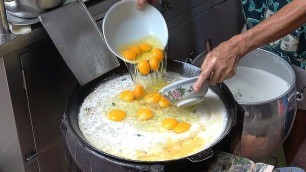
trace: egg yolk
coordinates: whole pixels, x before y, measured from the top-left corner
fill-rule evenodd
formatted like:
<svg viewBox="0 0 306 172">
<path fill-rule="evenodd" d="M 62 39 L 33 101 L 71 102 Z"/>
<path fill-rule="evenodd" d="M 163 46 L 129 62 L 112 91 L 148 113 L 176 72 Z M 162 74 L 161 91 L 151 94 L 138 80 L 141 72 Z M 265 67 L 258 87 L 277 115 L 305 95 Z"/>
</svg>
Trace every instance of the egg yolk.
<svg viewBox="0 0 306 172">
<path fill-rule="evenodd" d="M 136 84 L 133 92 L 135 97 L 138 99 L 142 98 L 145 94 L 145 90 L 143 86 L 139 84 Z"/>
<path fill-rule="evenodd" d="M 160 61 L 156 58 L 150 58 L 149 61 L 150 67 L 153 71 L 157 71 L 158 70 L 160 65 Z"/>
<path fill-rule="evenodd" d="M 158 102 L 159 106 L 164 108 L 165 107 L 169 107 L 170 106 L 170 102 L 165 98 L 161 96 L 160 100 Z"/>
<path fill-rule="evenodd" d="M 173 131 L 178 134 L 186 132 L 190 129 L 191 125 L 185 122 L 181 122 L 179 123 L 174 127 Z"/>
<path fill-rule="evenodd" d="M 137 55 L 135 52 L 128 50 L 127 50 L 123 52 L 123 56 L 127 59 L 132 60 L 136 59 Z"/>
<path fill-rule="evenodd" d="M 151 53 L 152 53 L 152 57 L 153 57 L 160 61 L 161 62 L 163 60 L 164 56 L 164 54 L 163 50 L 156 48 L 154 48 Z"/>
<path fill-rule="evenodd" d="M 129 90 L 124 90 L 126 91 L 122 91 L 120 94 L 120 98 L 125 101 L 130 101 L 134 99 L 135 98 L 134 93 L 133 91 Z"/>
<path fill-rule="evenodd" d="M 148 61 L 146 60 L 141 60 L 137 65 L 137 67 L 140 73 L 144 75 L 145 75 L 149 74 L 150 70 L 150 65 Z"/>
<path fill-rule="evenodd" d="M 126 112 L 125 112 L 121 110 L 113 110 L 108 113 L 108 118 L 113 121 L 122 121 L 126 116 Z"/>
<path fill-rule="evenodd" d="M 150 45 L 146 43 L 143 43 L 139 45 L 141 50 L 146 52 L 150 50 L 151 50 L 151 45 Z"/>
<path fill-rule="evenodd" d="M 158 103 L 161 97 L 162 96 L 157 93 L 149 93 L 151 94 L 147 94 L 145 97 L 145 100 L 150 103 Z"/>
<path fill-rule="evenodd" d="M 162 121 L 162 126 L 166 129 L 171 130 L 175 128 L 177 126 L 178 122 L 176 119 L 172 118 L 167 118 Z"/>
<path fill-rule="evenodd" d="M 141 53 L 141 49 L 137 46 L 132 46 L 130 49 L 130 51 L 132 51 L 136 53 L 136 55 L 140 55 Z"/>
<path fill-rule="evenodd" d="M 149 109 L 145 108 L 141 108 L 143 109 L 140 109 L 137 111 L 138 119 L 143 121 L 144 120 L 148 120 L 152 118 L 153 116 L 153 112 Z"/>
</svg>

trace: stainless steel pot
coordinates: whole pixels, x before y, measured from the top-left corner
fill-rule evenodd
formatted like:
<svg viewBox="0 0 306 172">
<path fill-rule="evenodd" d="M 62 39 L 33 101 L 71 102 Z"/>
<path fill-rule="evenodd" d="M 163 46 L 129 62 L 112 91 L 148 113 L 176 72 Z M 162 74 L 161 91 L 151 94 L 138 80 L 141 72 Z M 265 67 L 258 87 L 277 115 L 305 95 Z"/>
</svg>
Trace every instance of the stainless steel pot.
<svg viewBox="0 0 306 172">
<path fill-rule="evenodd" d="M 35 18 L 40 14 L 41 14 L 47 10 L 51 9 L 55 7 L 59 6 L 65 2 L 67 0 L 6 0 L 5 3 L 5 7 L 8 13 L 14 16 L 22 18 Z"/>
<path fill-rule="evenodd" d="M 253 103 L 245 103 L 237 101 L 243 108 L 245 110 L 243 128 L 243 133 L 241 139 L 240 144 L 236 145 L 236 154 L 246 157 L 254 161 L 264 161 L 279 148 L 287 137 L 292 127 L 294 121 L 297 108 L 297 104 L 296 101 L 301 100 L 298 98 L 303 97 L 301 93 L 296 90 L 295 81 L 295 73 L 288 63 L 280 57 L 268 51 L 261 49 L 256 49 L 248 54 L 240 60 L 238 66 L 250 67 L 260 69 L 278 76 L 288 82 L 290 86 L 288 90 L 274 99 L 268 101 Z M 191 62 L 199 67 L 202 63 L 205 55 L 205 52 Z"/>
</svg>

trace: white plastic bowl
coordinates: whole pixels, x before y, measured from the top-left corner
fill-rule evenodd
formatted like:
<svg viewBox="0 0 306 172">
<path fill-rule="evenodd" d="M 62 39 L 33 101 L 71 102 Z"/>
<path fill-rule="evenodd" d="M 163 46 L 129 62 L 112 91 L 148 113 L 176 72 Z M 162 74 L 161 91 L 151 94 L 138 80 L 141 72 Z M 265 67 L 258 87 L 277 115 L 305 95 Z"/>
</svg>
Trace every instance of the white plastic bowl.
<svg viewBox="0 0 306 172">
<path fill-rule="evenodd" d="M 120 1 L 111 6 L 107 12 L 103 20 L 102 28 L 104 36 L 106 43 L 109 48 L 116 56 L 125 61 L 128 62 L 121 54 L 118 50 L 118 47 L 122 46 L 141 39 L 145 37 L 152 36 L 156 37 L 160 42 L 164 49 L 167 45 L 168 39 L 168 29 L 164 18 L 161 14 L 156 8 L 151 5 L 147 4 L 143 10 L 138 10 L 136 7 L 136 0 L 123 0 L 125 1 Z"/>
<path fill-rule="evenodd" d="M 177 81 L 166 86 L 162 88 L 159 92 L 159 94 L 160 94 L 168 100 L 170 101 L 170 103 L 175 105 L 178 107 L 186 107 L 194 105 L 199 103 L 203 101 L 206 94 L 208 90 L 209 86 L 208 82 L 205 82 L 198 93 L 194 92 L 193 88 L 193 84 L 194 84 L 198 77 L 191 77 L 193 78 L 189 78 Z"/>
</svg>

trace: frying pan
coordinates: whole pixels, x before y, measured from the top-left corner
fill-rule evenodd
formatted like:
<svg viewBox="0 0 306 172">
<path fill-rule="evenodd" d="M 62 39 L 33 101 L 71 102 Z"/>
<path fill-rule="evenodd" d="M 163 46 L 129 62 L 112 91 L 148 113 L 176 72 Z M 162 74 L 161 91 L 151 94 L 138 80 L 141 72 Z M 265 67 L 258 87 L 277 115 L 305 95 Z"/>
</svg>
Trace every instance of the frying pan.
<svg viewBox="0 0 306 172">
<path fill-rule="evenodd" d="M 97 79 L 85 85 L 81 86 L 77 85 L 73 90 L 67 102 L 65 113 L 65 119 L 67 123 L 67 127 L 71 129 L 73 134 L 81 141 L 84 146 L 100 156 L 117 160 L 125 162 L 138 163 L 150 164 L 151 163 L 166 163 L 170 161 L 176 161 L 180 159 L 169 160 L 163 161 L 146 162 L 134 160 L 127 159 L 115 156 L 101 151 L 90 145 L 82 134 L 79 127 L 78 122 L 78 116 L 80 108 L 85 98 L 98 86 L 102 83 L 106 82 L 116 77 L 127 74 L 128 71 L 124 64 L 123 64 L 109 72 Z M 193 162 L 199 162 L 205 160 L 209 158 L 213 155 L 213 147 L 225 137 L 230 131 L 236 122 L 237 113 L 238 109 L 238 105 L 228 87 L 223 83 L 209 87 L 220 97 L 220 98 L 224 104 L 227 112 L 228 117 L 228 121 L 225 130 L 215 143 L 208 148 L 204 149 L 197 153 L 186 157 L 182 157 L 181 159 L 187 159 Z M 186 77 L 190 77 L 197 76 L 200 72 L 200 68 L 184 62 L 168 59 L 167 62 L 168 63 L 167 70 L 168 71 L 180 74 Z M 128 141 L 128 137 L 124 139 Z"/>
</svg>

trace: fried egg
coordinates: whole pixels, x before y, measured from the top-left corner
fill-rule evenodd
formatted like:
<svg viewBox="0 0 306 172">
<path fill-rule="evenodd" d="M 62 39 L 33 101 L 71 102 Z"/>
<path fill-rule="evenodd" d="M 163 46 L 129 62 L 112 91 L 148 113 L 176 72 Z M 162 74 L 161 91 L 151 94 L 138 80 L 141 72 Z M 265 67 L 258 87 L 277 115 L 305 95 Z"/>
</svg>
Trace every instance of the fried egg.
<svg viewBox="0 0 306 172">
<path fill-rule="evenodd" d="M 177 159 L 192 155 L 201 151 L 209 147 L 214 144 L 224 131 L 227 123 L 227 114 L 225 106 L 218 96 L 211 90 L 208 91 L 202 103 L 196 106 L 185 108 L 181 108 L 171 105 L 162 108 L 159 104 L 161 97 L 157 96 L 154 89 L 142 98 L 129 101 L 122 100 L 119 95 L 126 90 L 132 90 L 135 86 L 129 75 L 124 75 L 110 80 L 102 84 L 86 97 L 80 109 L 78 120 L 81 131 L 89 144 L 101 151 L 124 159 L 140 161 L 161 161 Z M 167 72 L 165 79 L 166 83 L 171 83 L 185 77 L 175 73 Z M 115 111 L 112 115 L 109 114 Z"/>
</svg>

